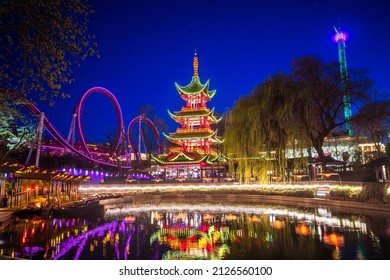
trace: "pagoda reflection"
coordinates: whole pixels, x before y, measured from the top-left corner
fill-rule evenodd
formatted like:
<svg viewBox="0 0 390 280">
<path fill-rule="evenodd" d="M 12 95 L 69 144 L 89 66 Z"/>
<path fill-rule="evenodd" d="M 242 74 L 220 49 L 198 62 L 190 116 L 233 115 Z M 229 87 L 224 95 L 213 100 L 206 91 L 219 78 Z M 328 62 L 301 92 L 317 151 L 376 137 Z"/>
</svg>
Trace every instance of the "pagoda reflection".
<svg viewBox="0 0 390 280">
<path fill-rule="evenodd" d="M 125 207 L 109 209 L 104 220 L 96 221 L 84 219 L 22 219 L 5 228 L 1 233 L 2 242 L 0 246 L 1 254 L 30 259 L 148 259 L 199 259 L 204 260 L 237 259 L 245 252 L 244 259 L 273 259 L 316 258 L 333 259 L 342 258 L 348 239 L 357 242 L 364 240 L 377 243 L 369 245 L 375 248 L 380 247 L 380 242 L 367 227 L 365 220 L 355 216 L 335 216 L 327 210 L 269 207 L 271 206 L 248 206 L 184 205 L 143 205 L 135 207 Z M 360 249 L 353 258 L 365 258 L 364 251 Z M 360 242 L 357 247 L 361 248 Z"/>
</svg>

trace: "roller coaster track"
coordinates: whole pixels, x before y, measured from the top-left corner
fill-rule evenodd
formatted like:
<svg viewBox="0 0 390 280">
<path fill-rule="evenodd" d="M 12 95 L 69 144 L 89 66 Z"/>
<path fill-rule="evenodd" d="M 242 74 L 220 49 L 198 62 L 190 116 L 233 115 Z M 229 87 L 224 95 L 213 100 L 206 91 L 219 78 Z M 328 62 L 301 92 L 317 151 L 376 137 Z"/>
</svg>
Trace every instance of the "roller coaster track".
<svg viewBox="0 0 390 280">
<path fill-rule="evenodd" d="M 81 98 L 74 112 L 74 116 L 76 116 L 76 121 L 77 127 L 84 151 L 82 151 L 74 147 L 58 130 L 44 114 L 43 119 L 43 125 L 47 130 L 63 147 L 84 158 L 93 162 L 107 166 L 118 167 L 129 169 L 133 167 L 132 165 L 124 165 L 112 162 L 108 162 L 100 159 L 94 158 L 92 153 L 89 149 L 84 134 L 81 118 L 84 105 L 87 97 L 96 92 L 100 92 L 107 96 L 115 107 L 118 120 L 118 134 L 114 146 L 116 151 L 124 138 L 124 128 L 122 114 L 120 106 L 114 95 L 105 88 L 98 87 L 94 87 L 85 92 Z M 34 116 L 40 117 L 42 113 L 33 103 L 27 100 L 27 99 L 16 94 L 12 94 L 12 96 L 21 100 L 26 107 L 31 111 Z M 159 152 L 161 152 L 161 143 L 159 138 L 157 129 L 153 123 L 149 119 L 137 117 L 130 123 L 132 124 L 136 121 L 145 121 L 152 127 L 155 138 L 157 137 Z M 138 160 L 139 154 L 132 140 L 130 144 L 132 151 L 135 153 Z M 128 139 L 132 139 L 130 128 L 127 135 Z"/>
<path fill-rule="evenodd" d="M 147 125 L 152 129 L 153 135 L 157 141 L 158 149 L 158 153 L 162 153 L 162 145 L 161 141 L 159 137 L 158 131 L 156 127 L 152 121 L 145 116 L 141 115 L 133 119 L 130 123 L 128 127 L 128 133 L 127 131 L 128 139 L 130 145 L 135 153 L 135 158 L 136 156 L 137 161 L 139 161 L 141 156 L 140 155 L 141 151 L 140 144 L 140 140 L 139 143 L 139 147 L 137 148 L 133 137 L 132 136 L 132 130 L 134 126 L 138 123 L 140 127 L 141 122 L 142 123 L 146 123 L 144 124 Z M 139 131 L 139 137 L 142 137 L 142 131 Z"/>
<path fill-rule="evenodd" d="M 90 157 L 92 157 L 92 154 L 87 145 L 82 123 L 82 118 L 84 105 L 88 97 L 94 93 L 99 92 L 104 94 L 111 102 L 114 106 L 116 111 L 117 117 L 117 134 L 114 145 L 114 149 L 117 150 L 121 143 L 124 138 L 124 128 L 122 112 L 119 103 L 115 97 L 111 92 L 104 88 L 100 87 L 93 87 L 84 93 L 79 101 L 74 113 L 77 117 L 77 127 L 82 145 Z"/>
</svg>

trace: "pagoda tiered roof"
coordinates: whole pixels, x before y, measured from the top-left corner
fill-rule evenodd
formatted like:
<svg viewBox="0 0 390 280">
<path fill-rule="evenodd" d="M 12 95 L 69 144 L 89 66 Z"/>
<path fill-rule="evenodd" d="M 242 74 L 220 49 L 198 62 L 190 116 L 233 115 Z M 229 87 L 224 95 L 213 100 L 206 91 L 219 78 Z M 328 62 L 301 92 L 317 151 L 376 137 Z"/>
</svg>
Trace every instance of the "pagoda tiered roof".
<svg viewBox="0 0 390 280">
<path fill-rule="evenodd" d="M 189 164 L 195 164 L 203 162 L 207 162 L 209 164 L 222 163 L 227 162 L 227 157 L 221 153 L 211 149 L 210 153 L 204 154 L 193 152 L 186 152 L 181 150 L 179 151 L 171 152 L 166 155 L 162 155 L 158 157 L 153 157 L 158 163 L 166 165 Z"/>
<path fill-rule="evenodd" d="M 167 155 L 161 156 L 157 158 L 158 157 L 153 157 L 158 163 L 166 165 L 173 164 L 171 165 L 184 164 L 195 164 L 203 162 L 208 160 L 210 156 L 209 154 L 205 154 L 203 155 L 195 153 L 191 153 L 191 154 L 180 151 L 182 152 L 170 153 Z"/>
<path fill-rule="evenodd" d="M 216 94 L 216 90 L 209 91 L 209 84 L 210 80 L 207 80 L 206 84 L 201 84 L 199 76 L 193 76 L 191 82 L 186 86 L 181 86 L 177 83 L 175 83 L 176 88 L 183 99 L 185 100 L 191 95 L 201 94 L 202 93 L 210 99 Z"/>
<path fill-rule="evenodd" d="M 168 135 L 167 136 L 164 132 L 163 135 L 169 140 L 175 142 L 183 140 L 196 139 L 213 139 L 217 142 L 222 144 L 224 140 L 220 139 L 217 135 L 218 130 L 213 131 L 211 130 L 193 130 L 177 129 L 176 133 L 172 133 Z"/>
<path fill-rule="evenodd" d="M 205 107 L 202 108 L 194 109 L 187 110 L 189 109 L 185 108 L 181 111 L 172 113 L 168 110 L 168 113 L 171 118 L 180 124 L 180 120 L 184 118 L 197 117 L 203 117 L 208 116 L 213 122 L 217 123 L 223 118 L 218 118 L 214 116 L 214 112 L 215 108 L 214 107 L 211 111 Z"/>
</svg>

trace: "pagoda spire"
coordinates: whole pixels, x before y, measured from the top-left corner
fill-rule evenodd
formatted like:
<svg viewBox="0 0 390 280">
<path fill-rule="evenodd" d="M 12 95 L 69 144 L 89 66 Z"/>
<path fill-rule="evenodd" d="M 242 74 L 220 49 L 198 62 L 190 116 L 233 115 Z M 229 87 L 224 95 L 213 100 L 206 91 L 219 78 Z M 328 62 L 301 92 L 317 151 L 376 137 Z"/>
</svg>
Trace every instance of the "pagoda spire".
<svg viewBox="0 0 390 280">
<path fill-rule="evenodd" d="M 194 72 L 193 77 L 198 77 L 198 61 L 197 52 L 195 49 L 193 63 Z"/>
</svg>

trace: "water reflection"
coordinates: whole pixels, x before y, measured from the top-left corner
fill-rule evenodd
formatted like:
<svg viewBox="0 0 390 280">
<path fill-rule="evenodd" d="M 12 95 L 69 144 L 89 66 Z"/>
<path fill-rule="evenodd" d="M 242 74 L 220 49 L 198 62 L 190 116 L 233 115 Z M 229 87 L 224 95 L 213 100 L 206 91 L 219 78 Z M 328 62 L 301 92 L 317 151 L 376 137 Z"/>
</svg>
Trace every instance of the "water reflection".
<svg viewBox="0 0 390 280">
<path fill-rule="evenodd" d="M 6 227 L 0 234 L 0 254 L 29 259 L 244 259 L 390 259 L 390 229 L 389 216 L 376 217 L 356 214 L 336 213 L 324 208 L 309 208 L 279 207 L 272 205 L 213 205 L 209 204 L 195 205 L 190 204 L 172 205 L 156 205 L 125 206 L 107 209 L 105 218 L 100 220 L 74 219 L 47 219 L 39 218 L 18 220 Z"/>
</svg>

